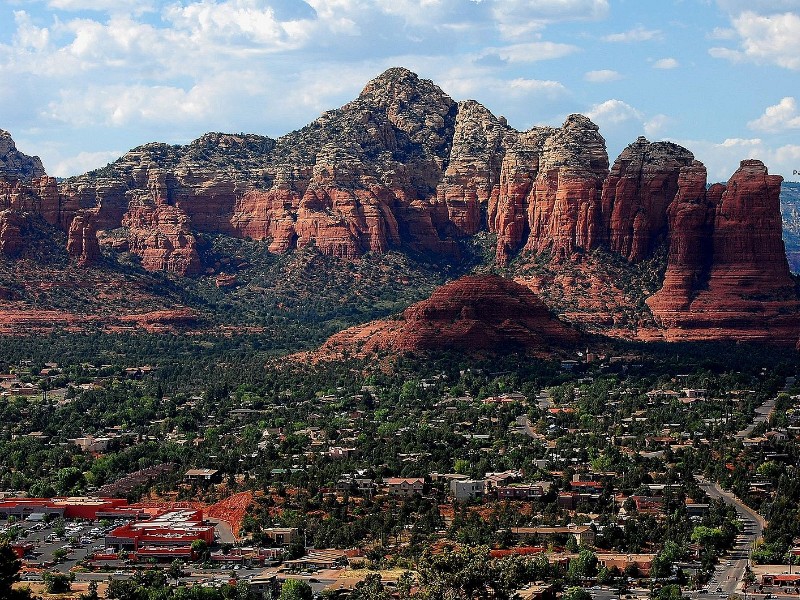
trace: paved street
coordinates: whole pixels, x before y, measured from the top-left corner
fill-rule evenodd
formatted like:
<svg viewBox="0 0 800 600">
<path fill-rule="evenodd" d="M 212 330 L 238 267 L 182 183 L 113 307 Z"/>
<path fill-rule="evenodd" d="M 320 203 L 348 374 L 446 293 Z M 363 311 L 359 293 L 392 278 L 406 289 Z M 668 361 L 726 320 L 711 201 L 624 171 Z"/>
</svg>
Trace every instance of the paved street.
<svg viewBox="0 0 800 600">
<path fill-rule="evenodd" d="M 741 585 L 745 569 L 749 563 L 750 552 L 757 540 L 761 539 L 767 523 L 763 517 L 745 504 L 731 492 L 723 490 L 717 483 L 709 481 L 697 474 L 696 478 L 700 486 L 709 497 L 722 500 L 735 508 L 739 517 L 743 524 L 743 532 L 736 538 L 734 546 L 725 560 L 721 560 L 707 586 L 708 593 L 705 597 L 714 599 L 714 595 L 722 597 L 741 592 Z M 776 398 L 772 398 L 756 409 L 756 415 L 750 425 L 736 434 L 736 438 L 743 439 L 749 437 L 757 424 L 767 421 L 775 408 Z"/>
</svg>

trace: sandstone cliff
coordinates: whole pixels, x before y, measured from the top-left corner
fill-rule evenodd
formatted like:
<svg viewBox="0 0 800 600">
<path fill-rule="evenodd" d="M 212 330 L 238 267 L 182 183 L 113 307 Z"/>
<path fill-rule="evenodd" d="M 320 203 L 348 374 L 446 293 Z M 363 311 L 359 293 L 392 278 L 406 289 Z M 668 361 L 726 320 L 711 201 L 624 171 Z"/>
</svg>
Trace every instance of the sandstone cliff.
<svg viewBox="0 0 800 600">
<path fill-rule="evenodd" d="M 67 251 L 81 266 L 99 262 L 102 250 L 135 254 L 145 269 L 182 275 L 219 274 L 216 264 L 203 264 L 202 240 L 218 235 L 267 241 L 271 253 L 286 253 L 310 246 L 325 255 L 354 261 L 365 254 L 401 250 L 443 256 L 456 263 L 461 241 L 484 231 L 496 236 L 495 258 L 543 296 L 549 308 L 597 330 L 625 328 L 632 337 L 658 338 L 662 328 L 668 338 L 745 337 L 771 340 L 775 326 L 782 331 L 779 341 L 786 341 L 797 298 L 780 239 L 781 223 L 776 198 L 779 182 L 759 163 L 746 161 L 726 186 L 706 187 L 705 169 L 688 150 L 675 144 L 638 139 L 622 152 L 611 168 L 599 127 L 582 115 L 570 115 L 560 127 L 536 127 L 520 133 L 475 101 L 456 102 L 434 84 L 403 68 L 393 68 L 369 82 L 355 100 L 278 139 L 248 134 L 209 133 L 183 147 L 152 142 L 135 149 L 105 168 L 59 183 L 44 174 L 40 160 L 20 154 L 6 131 L 0 133 L 0 252 L 14 257 L 25 247 L 28 218 L 39 219 L 67 234 Z M 664 279 L 653 286 L 653 273 L 662 273 L 654 264 L 667 253 Z M 638 282 L 624 281 L 627 266 L 640 270 Z M 614 269 L 598 268 L 598 255 L 610 257 Z"/>
<path fill-rule="evenodd" d="M 681 168 L 692 164 L 694 157 L 687 149 L 669 142 L 651 143 L 641 136 L 637 141 L 625 148 L 615 162 L 603 187 L 602 202 L 603 225 L 610 249 L 633 262 L 642 260 L 651 254 L 656 246 L 667 237 L 667 212 L 678 191 L 678 180 Z"/>
<path fill-rule="evenodd" d="M 800 304 L 795 283 L 790 275 L 782 238 L 779 202 L 781 177 L 769 175 L 766 167 L 759 160 L 745 160 L 725 186 L 717 185 L 705 190 L 705 170 L 697 163 L 682 170 L 679 194 L 670 210 L 671 239 L 668 265 L 662 289 L 647 301 L 654 313 L 665 329 L 666 339 L 713 339 L 758 340 L 791 345 L 797 342 L 800 331 Z"/>
<path fill-rule="evenodd" d="M 208 134 L 184 147 L 153 143 L 135 149 L 108 167 L 64 182 L 56 202 L 48 195 L 46 220 L 68 231 L 79 210 L 94 209 L 93 223 L 104 240 L 119 239 L 101 232 L 127 226 L 127 249 L 140 257 L 146 269 L 165 269 L 184 275 L 201 272 L 193 238 L 199 232 L 270 240 L 271 252 L 285 252 L 312 244 L 324 254 L 352 259 L 365 253 L 401 249 L 457 256 L 457 240 L 488 230 L 497 234 L 497 261 L 504 265 L 521 250 L 532 254 L 551 253 L 556 259 L 571 258 L 610 242 L 630 260 L 643 260 L 653 248 L 650 238 L 663 237 L 666 205 L 675 185 L 677 161 L 659 162 L 659 145 L 640 140 L 636 150 L 623 153 L 612 174 L 619 190 L 606 193 L 604 183 L 608 174 L 608 158 L 599 128 L 583 115 L 570 115 L 561 128 L 539 127 L 520 133 L 475 101 L 455 102 L 438 87 L 405 69 L 395 67 L 369 82 L 356 100 L 320 116 L 313 124 L 275 140 L 253 135 Z M 664 214 L 641 226 L 651 209 Z M 638 219 L 629 233 L 623 224 L 628 219 Z M 664 183 L 660 200 L 655 189 Z"/>
<path fill-rule="evenodd" d="M 39 157 L 33 157 L 25 155 L 18 150 L 9 132 L 0 129 L 0 178 L 15 180 L 19 179 L 24 180 L 30 180 L 35 177 L 40 177 L 44 175 L 45 171 Z"/>
</svg>

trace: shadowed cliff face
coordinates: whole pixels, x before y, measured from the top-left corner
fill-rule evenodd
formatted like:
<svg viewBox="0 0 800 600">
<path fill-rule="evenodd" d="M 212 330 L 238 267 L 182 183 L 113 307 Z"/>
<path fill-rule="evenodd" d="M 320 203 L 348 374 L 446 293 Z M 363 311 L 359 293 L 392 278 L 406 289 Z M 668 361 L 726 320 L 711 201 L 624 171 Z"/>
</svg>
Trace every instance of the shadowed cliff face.
<svg viewBox="0 0 800 600">
<path fill-rule="evenodd" d="M 664 328 L 666 337 L 672 340 L 705 338 L 756 339 L 785 344 L 796 344 L 800 330 L 800 304 L 787 262 L 782 235 L 779 201 L 781 177 L 769 175 L 765 166 L 759 160 L 745 160 L 725 186 L 717 184 L 705 190 L 705 169 L 698 163 L 681 170 L 680 191 L 669 211 L 671 238 L 668 264 L 662 289 L 647 301 Z"/>
<path fill-rule="evenodd" d="M 79 264 L 92 265 L 106 252 L 131 252 L 149 270 L 196 276 L 206 271 L 200 255 L 202 233 L 269 241 L 270 252 L 284 253 L 312 245 L 322 254 L 353 260 L 365 254 L 396 249 L 458 257 L 458 241 L 486 231 L 496 235 L 496 262 L 503 267 L 546 255 L 555 268 L 564 261 L 580 263 L 595 250 L 607 251 L 634 265 L 650 260 L 666 243 L 669 247 L 667 272 L 661 290 L 648 301 L 651 312 L 670 336 L 703 338 L 759 330 L 754 323 L 781 321 L 781 339 L 791 337 L 788 326 L 763 305 L 796 315 L 795 293 L 780 240 L 779 179 L 768 175 L 762 164 L 747 160 L 727 185 L 705 189 L 705 170 L 690 151 L 675 144 L 638 139 L 622 152 L 611 168 L 599 128 L 583 115 L 570 115 L 561 127 L 537 127 L 520 133 L 475 101 L 455 102 L 436 85 L 403 68 L 393 68 L 370 81 L 356 100 L 324 114 L 306 127 L 275 140 L 259 135 L 210 133 L 184 147 L 152 143 L 136 148 L 105 168 L 59 183 L 45 175 L 38 159 L 19 154 L 6 131 L 0 134 L 0 252 L 15 257 L 24 246 L 28 219 L 39 218 L 67 234 L 67 251 Z M 694 318 L 700 307 L 722 317 L 704 321 Z"/>
</svg>

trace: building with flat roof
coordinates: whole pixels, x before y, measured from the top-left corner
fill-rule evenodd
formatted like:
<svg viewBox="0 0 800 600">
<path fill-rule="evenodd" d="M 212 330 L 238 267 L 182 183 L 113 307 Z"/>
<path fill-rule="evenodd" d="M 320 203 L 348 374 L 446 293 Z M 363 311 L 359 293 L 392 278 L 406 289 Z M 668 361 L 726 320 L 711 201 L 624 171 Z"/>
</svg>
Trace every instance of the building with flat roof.
<svg viewBox="0 0 800 600">
<path fill-rule="evenodd" d="M 450 489 L 453 499 L 460 502 L 465 502 L 477 498 L 482 498 L 485 492 L 486 486 L 486 480 L 480 480 L 468 479 L 460 480 L 450 480 Z"/>
<path fill-rule="evenodd" d="M 138 554 L 141 550 L 159 548 L 190 548 L 193 542 L 200 539 L 211 545 L 214 540 L 214 526 L 204 522 L 202 510 L 186 509 L 176 509 L 159 513 L 149 520 L 129 523 L 113 530 L 105 539 L 106 547 L 112 547 L 117 549 L 134 551 Z"/>
<path fill-rule="evenodd" d="M 206 484 L 211 483 L 222 483 L 222 475 L 217 469 L 201 468 L 198 469 L 190 469 L 186 471 L 184 478 L 187 482 L 202 483 Z"/>
<path fill-rule="evenodd" d="M 118 516 L 116 510 L 126 508 L 128 504 L 127 499 L 115 498 L 75 497 L 63 497 L 61 498 L 6 498 L 0 502 L 0 514 L 16 516 L 22 518 L 27 518 L 32 515 L 50 515 L 72 519 L 76 518 L 94 520 L 99 518 L 99 513 L 103 513 L 103 516 Z"/>
<path fill-rule="evenodd" d="M 563 538 L 565 540 L 573 535 L 579 545 L 593 546 L 595 541 L 596 533 L 592 527 L 586 526 L 568 525 L 570 526 L 552 527 L 511 527 L 511 534 L 522 539 L 534 538 L 543 540 Z"/>
</svg>

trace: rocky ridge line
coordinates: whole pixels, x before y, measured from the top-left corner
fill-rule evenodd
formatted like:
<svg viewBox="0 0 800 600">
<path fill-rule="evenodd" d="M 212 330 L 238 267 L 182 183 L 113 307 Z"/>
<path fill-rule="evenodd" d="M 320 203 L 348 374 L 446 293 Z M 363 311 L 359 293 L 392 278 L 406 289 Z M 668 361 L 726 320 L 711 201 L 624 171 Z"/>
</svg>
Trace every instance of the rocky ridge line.
<svg viewBox="0 0 800 600">
<path fill-rule="evenodd" d="M 649 259 L 663 244 L 669 244 L 669 262 L 662 290 L 650 299 L 649 308 L 670 336 L 693 338 L 736 336 L 740 331 L 759 339 L 769 339 L 777 326 L 780 340 L 797 339 L 797 300 L 780 237 L 780 214 L 777 205 L 780 181 L 756 161 L 747 161 L 727 185 L 705 190 L 705 169 L 685 147 L 640 138 L 624 150 L 611 168 L 599 128 L 583 115 L 570 115 L 561 128 L 539 127 L 520 133 L 475 101 L 456 102 L 435 85 L 405 69 L 395 67 L 368 83 L 357 99 L 276 140 L 256 135 L 208 134 L 184 147 L 152 143 L 135 149 L 108 167 L 61 183 L 45 176 L 39 161 L 19 154 L 5 134 L 6 164 L 15 165 L 0 180 L 0 250 L 12 257 L 25 245 L 26 220 L 35 214 L 67 233 L 69 254 L 87 266 L 101 258 L 101 247 L 136 254 L 146 269 L 190 275 L 204 273 L 197 235 L 206 233 L 270 240 L 271 252 L 286 252 L 312 245 L 325 254 L 353 260 L 365 253 L 400 249 L 457 256 L 457 241 L 485 230 L 497 235 L 496 261 L 505 266 L 518 256 L 547 257 L 554 263 L 579 261 L 598 248 L 636 264 Z M 719 314 L 712 320 L 695 318 L 700 306 Z"/>
</svg>

